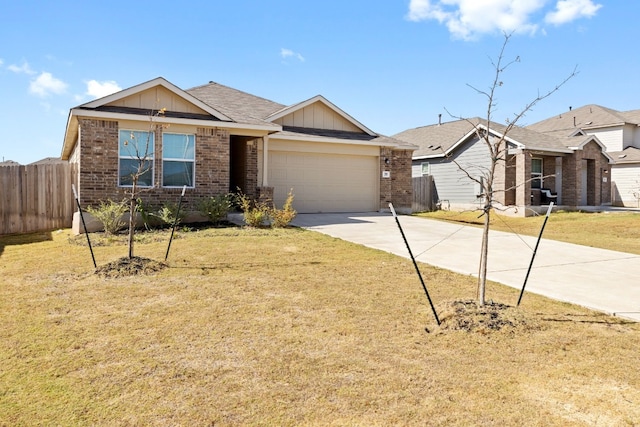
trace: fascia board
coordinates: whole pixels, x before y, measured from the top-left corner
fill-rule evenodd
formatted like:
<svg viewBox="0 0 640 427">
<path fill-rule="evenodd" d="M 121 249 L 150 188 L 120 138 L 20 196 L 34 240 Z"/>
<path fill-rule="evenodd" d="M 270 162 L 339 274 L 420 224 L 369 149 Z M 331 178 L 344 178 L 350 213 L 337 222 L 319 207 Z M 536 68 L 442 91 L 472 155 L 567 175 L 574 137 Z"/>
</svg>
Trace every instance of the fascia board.
<svg viewBox="0 0 640 427">
<path fill-rule="evenodd" d="M 385 147 L 397 147 L 397 144 L 391 143 L 368 141 L 352 140 L 336 138 L 325 137 L 319 136 L 309 136 L 287 135 L 271 135 L 269 139 L 276 140 L 299 141 L 307 142 L 311 142 L 334 143 L 339 144 L 362 145 Z"/>
<path fill-rule="evenodd" d="M 180 124 L 209 127 L 214 127 L 230 129 L 237 129 L 258 130 L 265 131 L 265 133 L 272 132 L 276 132 L 282 130 L 282 126 L 275 124 L 267 124 L 261 125 L 222 121 L 213 121 L 193 119 L 177 118 L 172 118 L 160 116 L 154 116 L 152 120 L 156 123 Z M 80 117 L 86 117 L 119 120 L 128 120 L 149 121 L 149 115 L 139 115 L 122 113 L 104 112 L 92 110 L 87 110 L 86 109 L 73 109 L 71 114 Z"/>
<path fill-rule="evenodd" d="M 438 154 L 434 155 L 416 156 L 412 157 L 412 160 L 422 160 L 440 158 L 444 158 L 447 156 L 444 154 Z"/>
<path fill-rule="evenodd" d="M 68 160 L 77 139 L 78 133 L 78 122 L 77 117 L 72 114 L 72 111 L 70 111 L 69 116 L 67 122 L 61 155 L 61 160 Z"/>
</svg>

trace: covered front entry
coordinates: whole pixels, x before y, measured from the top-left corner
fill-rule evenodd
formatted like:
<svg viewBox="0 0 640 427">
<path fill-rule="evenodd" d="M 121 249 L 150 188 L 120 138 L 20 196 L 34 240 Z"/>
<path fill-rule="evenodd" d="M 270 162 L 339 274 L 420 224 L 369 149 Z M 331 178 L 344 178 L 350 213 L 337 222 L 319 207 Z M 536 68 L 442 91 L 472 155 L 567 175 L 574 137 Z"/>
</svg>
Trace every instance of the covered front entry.
<svg viewBox="0 0 640 427">
<path fill-rule="evenodd" d="M 267 186 L 274 188 L 274 201 L 279 208 L 285 200 L 289 191 L 293 189 L 294 199 L 294 209 L 301 213 L 332 212 L 362 212 L 377 211 L 379 206 L 379 147 L 363 146 L 348 146 L 335 144 L 272 140 L 268 142 L 267 171 Z"/>
</svg>

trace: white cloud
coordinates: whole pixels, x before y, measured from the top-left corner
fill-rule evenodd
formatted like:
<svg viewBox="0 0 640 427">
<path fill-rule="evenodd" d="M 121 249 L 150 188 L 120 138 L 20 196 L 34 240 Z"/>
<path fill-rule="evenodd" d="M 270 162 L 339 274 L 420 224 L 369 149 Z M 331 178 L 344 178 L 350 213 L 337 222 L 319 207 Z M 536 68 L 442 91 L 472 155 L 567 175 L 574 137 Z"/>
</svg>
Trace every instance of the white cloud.
<svg viewBox="0 0 640 427">
<path fill-rule="evenodd" d="M 52 94 L 61 94 L 65 92 L 68 85 L 62 81 L 52 76 L 52 74 L 47 72 L 42 72 L 36 79 L 31 81 L 29 89 L 30 93 L 43 97 L 46 97 Z"/>
<path fill-rule="evenodd" d="M 282 58 L 287 59 L 285 58 L 293 57 L 297 58 L 300 61 L 304 63 L 305 59 L 301 54 L 285 48 L 281 48 L 280 54 Z"/>
<path fill-rule="evenodd" d="M 11 71 L 15 73 L 22 73 L 30 75 L 32 75 L 36 74 L 36 72 L 32 70 L 27 62 L 23 62 L 22 66 L 18 66 L 14 64 L 9 65 L 7 68 Z"/>
<path fill-rule="evenodd" d="M 559 0 L 556 5 L 556 10 L 547 14 L 545 17 L 545 21 L 550 24 L 559 25 L 567 23 L 583 17 L 589 18 L 593 17 L 602 6 L 601 4 L 594 4 L 592 0 Z"/>
<path fill-rule="evenodd" d="M 2 58 L 0 58 L 0 66 L 2 66 L 4 62 Z"/>
<path fill-rule="evenodd" d="M 100 98 L 114 93 L 122 90 L 119 86 L 115 81 L 106 81 L 100 82 L 96 80 L 91 80 L 86 82 L 87 88 L 86 94 L 94 98 Z"/>
<path fill-rule="evenodd" d="M 446 25 L 453 37 L 466 40 L 474 39 L 483 34 L 498 32 L 534 33 L 540 29 L 539 24 L 531 20 L 541 11 L 549 0 L 410 0 L 407 18 L 413 21 L 435 20 L 442 24 Z M 557 4 L 557 11 L 547 14 L 547 22 L 564 23 L 585 16 L 593 16 L 600 6 L 592 4 L 592 0 L 560 0 Z"/>
</svg>

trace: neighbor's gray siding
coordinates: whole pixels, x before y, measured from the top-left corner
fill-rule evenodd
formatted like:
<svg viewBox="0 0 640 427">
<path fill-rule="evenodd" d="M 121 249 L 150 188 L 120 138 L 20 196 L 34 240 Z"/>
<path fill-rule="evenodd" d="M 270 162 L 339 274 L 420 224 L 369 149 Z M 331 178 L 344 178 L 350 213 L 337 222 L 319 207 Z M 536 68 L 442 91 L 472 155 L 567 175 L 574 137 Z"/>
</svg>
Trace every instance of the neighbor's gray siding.
<svg viewBox="0 0 640 427">
<path fill-rule="evenodd" d="M 477 177 L 483 176 L 490 166 L 490 162 L 488 149 L 484 142 L 473 139 L 457 148 L 452 158 L 440 158 L 424 160 L 414 160 L 414 165 L 419 165 L 424 162 L 429 162 L 431 173 L 433 177 L 438 200 L 447 201 L 452 205 L 476 205 L 481 201 L 476 195 L 479 186 L 468 177 L 460 168 L 465 169 L 471 175 Z"/>
</svg>

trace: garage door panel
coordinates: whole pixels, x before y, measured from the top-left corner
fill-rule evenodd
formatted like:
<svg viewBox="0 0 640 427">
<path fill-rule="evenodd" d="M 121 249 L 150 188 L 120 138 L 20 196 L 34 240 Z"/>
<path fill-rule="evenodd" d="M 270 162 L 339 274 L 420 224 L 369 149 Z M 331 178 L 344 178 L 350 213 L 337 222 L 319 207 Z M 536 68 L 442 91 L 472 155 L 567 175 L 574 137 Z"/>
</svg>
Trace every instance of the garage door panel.
<svg viewBox="0 0 640 427">
<path fill-rule="evenodd" d="M 269 185 L 274 187 L 274 198 L 277 205 L 281 206 L 292 187 L 294 195 L 294 208 L 299 212 L 342 212 L 373 211 L 377 210 L 379 201 L 378 178 L 378 158 L 373 156 L 365 156 L 308 152 L 303 153 L 280 151 L 270 151 L 269 156 Z"/>
</svg>

